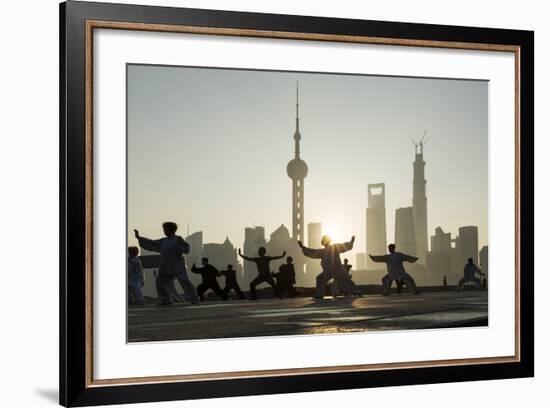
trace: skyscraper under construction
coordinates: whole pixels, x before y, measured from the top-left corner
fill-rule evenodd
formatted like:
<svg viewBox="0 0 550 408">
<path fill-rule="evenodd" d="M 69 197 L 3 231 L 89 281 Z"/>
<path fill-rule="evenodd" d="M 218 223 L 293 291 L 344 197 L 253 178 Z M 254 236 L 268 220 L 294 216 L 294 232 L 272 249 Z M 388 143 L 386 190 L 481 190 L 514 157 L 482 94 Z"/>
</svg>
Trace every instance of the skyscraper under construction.
<svg viewBox="0 0 550 408">
<path fill-rule="evenodd" d="M 426 182 L 424 170 L 426 164 L 423 158 L 423 149 L 428 140 L 425 137 L 426 131 L 423 137 L 419 142 L 415 143 L 415 160 L 413 164 L 413 198 L 412 203 L 413 215 L 416 243 L 416 254 L 419 258 L 419 263 L 425 265 L 426 261 L 426 255 L 428 251 L 427 207 Z"/>
</svg>

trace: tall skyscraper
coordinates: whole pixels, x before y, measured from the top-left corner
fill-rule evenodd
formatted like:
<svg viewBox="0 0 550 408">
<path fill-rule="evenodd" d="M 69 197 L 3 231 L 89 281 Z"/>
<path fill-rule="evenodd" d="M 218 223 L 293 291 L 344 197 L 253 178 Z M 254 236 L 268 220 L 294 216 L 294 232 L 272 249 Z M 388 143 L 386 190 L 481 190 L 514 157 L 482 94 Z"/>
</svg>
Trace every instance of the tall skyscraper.
<svg viewBox="0 0 550 408">
<path fill-rule="evenodd" d="M 355 270 L 365 270 L 366 268 L 366 254 L 364 253 L 357 253 L 356 255 L 356 259 Z"/>
<path fill-rule="evenodd" d="M 423 149 L 427 141 L 424 134 L 423 138 L 417 143 L 415 143 L 415 160 L 413 164 L 413 215 L 415 231 L 417 255 L 420 258 L 418 262 L 425 265 L 428 248 L 427 212 L 426 182 L 425 177 L 425 162 L 423 158 Z"/>
<path fill-rule="evenodd" d="M 297 247 L 297 241 L 304 241 L 304 180 L 308 172 L 308 166 L 300 157 L 300 144 L 301 136 L 299 128 L 299 92 L 297 83 L 296 92 L 296 112 L 294 140 L 294 158 L 287 164 L 287 174 L 292 180 L 292 231 L 293 247 Z M 304 263 L 303 258 L 301 259 L 295 259 L 295 266 L 296 272 L 303 272 L 304 268 Z M 296 248 L 291 249 L 293 252 Z"/>
<path fill-rule="evenodd" d="M 395 239 L 396 251 L 405 253 L 413 256 L 417 256 L 416 240 L 415 235 L 415 227 L 412 207 L 396 208 L 395 219 Z M 386 251 L 382 252 L 386 254 Z"/>
<path fill-rule="evenodd" d="M 441 227 L 437 227 L 435 231 L 435 235 L 431 236 L 431 251 L 426 254 L 426 277 L 429 281 L 430 284 L 441 284 L 444 277 L 447 276 L 448 281 L 454 281 L 455 277 L 453 273 L 452 266 L 454 251 L 451 244 L 452 240 L 451 233 L 445 233 Z"/>
<path fill-rule="evenodd" d="M 474 263 L 478 266 L 478 256 L 479 252 L 478 239 L 478 230 L 477 226 L 464 226 L 459 228 L 458 245 L 458 250 L 460 258 L 459 261 L 463 264 L 467 263 L 468 258 L 473 258 Z"/>
<path fill-rule="evenodd" d="M 318 222 L 308 223 L 308 235 L 307 246 L 311 248 L 318 248 L 321 246 L 322 230 L 322 223 Z M 316 277 L 321 271 L 320 260 L 318 259 L 306 258 L 306 269 L 305 286 L 314 286 Z"/>
<path fill-rule="evenodd" d="M 483 246 L 479 253 L 479 265 L 484 273 L 488 276 L 489 268 L 489 252 L 488 254 L 489 249 L 488 246 Z"/>
<path fill-rule="evenodd" d="M 368 184 L 368 207 L 366 210 L 366 254 L 382 254 L 387 251 L 386 228 L 385 190 L 385 183 Z M 369 258 L 367 258 L 367 269 L 375 269 L 380 267 Z"/>
</svg>

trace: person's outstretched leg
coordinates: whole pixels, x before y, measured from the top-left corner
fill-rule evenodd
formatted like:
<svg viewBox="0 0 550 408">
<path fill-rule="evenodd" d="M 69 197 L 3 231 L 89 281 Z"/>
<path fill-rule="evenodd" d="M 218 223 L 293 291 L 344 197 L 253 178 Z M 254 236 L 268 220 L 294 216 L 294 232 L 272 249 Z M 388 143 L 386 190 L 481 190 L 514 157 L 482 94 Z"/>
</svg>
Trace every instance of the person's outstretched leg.
<svg viewBox="0 0 550 408">
<path fill-rule="evenodd" d="M 330 278 L 329 274 L 324 271 L 323 270 L 316 278 L 316 292 L 314 297 L 318 299 L 322 299 L 324 296 L 326 283 L 330 280 Z"/>
<path fill-rule="evenodd" d="M 352 280 L 348 278 L 341 278 L 339 279 L 334 279 L 336 287 L 343 291 L 343 292 L 355 295 L 359 295 L 360 294 L 356 286 Z"/>
<path fill-rule="evenodd" d="M 190 280 L 188 276 L 187 271 L 182 271 L 177 275 L 177 279 L 184 292 L 185 297 L 193 304 L 198 303 L 199 298 L 194 286 Z"/>
<path fill-rule="evenodd" d="M 456 290 L 457 292 L 462 291 L 465 283 L 466 282 L 464 278 L 461 278 L 459 282 Z"/>
<path fill-rule="evenodd" d="M 413 278 L 409 275 L 408 274 L 405 278 L 401 279 L 402 282 L 407 285 L 407 286 L 411 292 L 412 293 L 416 294 L 420 294 Z"/>
<path fill-rule="evenodd" d="M 172 304 L 169 285 L 172 278 L 158 275 L 155 282 L 159 301 L 159 305 L 168 305 Z"/>
<path fill-rule="evenodd" d="M 385 296 L 389 296 L 390 294 L 390 287 L 392 280 L 389 275 L 385 275 L 382 279 L 383 293 L 381 293 Z"/>
<path fill-rule="evenodd" d="M 206 284 L 203 282 L 197 286 L 197 292 L 200 299 L 200 301 L 205 301 L 204 294 L 208 288 Z"/>
<path fill-rule="evenodd" d="M 223 300 L 228 300 L 228 297 L 226 293 L 222 290 L 217 282 L 218 281 L 214 281 L 210 283 L 210 287 L 215 294 Z"/>
<path fill-rule="evenodd" d="M 235 283 L 232 287 L 232 288 L 235 292 L 237 295 L 240 300 L 241 298 L 241 300 L 246 298 L 244 294 L 241 290 L 239 285 L 237 284 L 239 283 Z"/>
<path fill-rule="evenodd" d="M 256 286 L 262 283 L 263 281 L 263 279 L 259 276 L 258 276 L 253 280 L 252 280 L 249 286 L 250 290 L 250 300 L 257 300 Z"/>
<path fill-rule="evenodd" d="M 267 282 L 273 289 L 275 296 L 281 299 L 282 297 L 281 293 L 278 286 L 275 282 L 272 276 L 265 274 L 267 275 L 263 277 L 263 281 Z"/>
<path fill-rule="evenodd" d="M 476 286 L 476 287 L 478 290 L 482 290 L 482 286 L 481 279 L 477 278 L 474 277 L 473 281 Z"/>
<path fill-rule="evenodd" d="M 144 304 L 144 298 L 141 289 L 141 282 L 137 281 L 139 282 L 131 282 L 132 290 L 136 304 L 140 305 Z"/>
</svg>

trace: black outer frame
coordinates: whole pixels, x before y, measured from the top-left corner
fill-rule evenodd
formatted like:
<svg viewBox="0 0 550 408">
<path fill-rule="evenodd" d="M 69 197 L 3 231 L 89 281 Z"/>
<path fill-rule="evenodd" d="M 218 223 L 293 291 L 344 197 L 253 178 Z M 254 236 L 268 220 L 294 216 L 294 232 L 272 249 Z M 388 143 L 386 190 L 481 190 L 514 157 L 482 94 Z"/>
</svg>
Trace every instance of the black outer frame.
<svg viewBox="0 0 550 408">
<path fill-rule="evenodd" d="M 161 7 L 68 1 L 60 4 L 60 405 L 71 406 L 113 404 L 315 391 L 527 377 L 534 375 L 534 32 L 528 31 L 374 21 Z M 521 144 L 519 156 L 521 190 L 520 237 L 521 255 L 520 264 L 520 362 L 346 372 L 165 383 L 86 387 L 85 380 L 85 165 L 85 20 L 101 20 L 295 32 L 476 43 L 520 46 L 520 124 Z"/>
</svg>

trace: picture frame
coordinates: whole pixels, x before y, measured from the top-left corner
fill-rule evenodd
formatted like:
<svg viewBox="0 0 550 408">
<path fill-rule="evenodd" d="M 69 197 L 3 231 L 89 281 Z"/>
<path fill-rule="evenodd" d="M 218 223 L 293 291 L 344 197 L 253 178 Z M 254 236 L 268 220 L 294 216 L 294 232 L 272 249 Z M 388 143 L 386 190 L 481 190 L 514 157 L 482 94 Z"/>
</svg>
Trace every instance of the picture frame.
<svg viewBox="0 0 550 408">
<path fill-rule="evenodd" d="M 60 403 L 65 406 L 81 406 L 315 391 L 527 377 L 534 376 L 534 259 L 533 255 L 534 213 L 534 32 L 527 31 L 298 16 L 70 1 L 60 4 L 60 316 Z M 98 346 L 94 342 L 94 293 L 93 289 L 94 251 L 94 166 L 98 165 L 94 158 L 94 83 L 93 79 L 94 31 L 101 29 L 144 32 L 180 33 L 217 36 L 293 40 L 342 44 L 371 44 L 389 47 L 397 46 L 424 49 L 472 50 L 513 53 L 515 64 L 514 117 L 515 151 L 514 166 L 515 246 L 515 294 L 514 303 L 515 317 L 515 351 L 513 355 L 460 359 L 407 361 L 390 363 L 324 366 L 321 360 L 318 367 L 298 367 L 237 372 L 199 373 L 193 375 L 128 376 L 124 378 L 100 379 L 94 378 L 94 355 Z"/>
</svg>

